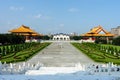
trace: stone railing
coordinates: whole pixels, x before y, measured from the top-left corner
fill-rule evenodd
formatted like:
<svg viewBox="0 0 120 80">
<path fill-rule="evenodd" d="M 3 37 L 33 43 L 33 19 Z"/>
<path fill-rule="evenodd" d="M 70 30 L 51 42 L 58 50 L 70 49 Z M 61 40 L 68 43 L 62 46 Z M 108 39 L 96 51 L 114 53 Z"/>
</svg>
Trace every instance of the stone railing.
<svg viewBox="0 0 120 80">
<path fill-rule="evenodd" d="M 71 69 L 73 73 L 74 72 L 73 70 L 81 72 L 83 72 L 87 75 L 120 75 L 120 66 L 114 65 L 113 63 L 103 64 L 98 64 L 100 65 L 94 64 L 89 64 L 83 65 L 79 63 L 77 64 L 73 67 L 69 67 L 65 68 L 66 69 L 68 70 L 70 68 L 70 71 Z M 9 64 L 4 63 L 3 65 L 0 61 L 0 75 L 6 75 L 10 74 L 8 75 L 14 74 L 12 75 L 17 74 L 24 74 L 28 71 L 40 71 L 41 68 L 44 67 L 43 64 L 39 63 L 39 62 L 35 64 L 26 63 L 24 62 L 20 64 L 11 63 Z"/>
<path fill-rule="evenodd" d="M 9 74 L 26 74 L 24 73 L 28 70 L 37 70 L 42 66 L 44 66 L 38 62 L 37 64 L 33 64 L 22 62 L 24 63 L 17 65 L 19 64 L 12 63 L 8 64 L 4 63 L 3 65 L 0 61 L 0 75 L 2 75 L 6 74 L 4 75 Z"/>
<path fill-rule="evenodd" d="M 109 64 L 100 65 L 96 65 L 92 64 L 88 66 L 84 66 L 86 67 L 85 70 L 86 72 L 87 70 L 88 74 L 89 74 L 98 75 L 96 74 L 101 75 L 105 75 L 103 74 L 108 75 L 113 75 L 120 74 L 120 66 L 115 65 L 112 63 L 107 63 Z"/>
</svg>

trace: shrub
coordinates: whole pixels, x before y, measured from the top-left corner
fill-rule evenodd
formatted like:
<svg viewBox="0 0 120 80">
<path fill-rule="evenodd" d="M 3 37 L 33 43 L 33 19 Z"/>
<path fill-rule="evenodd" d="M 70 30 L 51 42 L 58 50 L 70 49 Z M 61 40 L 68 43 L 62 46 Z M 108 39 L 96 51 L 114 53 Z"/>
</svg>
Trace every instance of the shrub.
<svg viewBox="0 0 120 80">
<path fill-rule="evenodd" d="M 2 45 L 11 44 L 18 44 L 26 42 L 25 41 L 25 37 L 20 35 L 8 34 L 0 34 L 0 43 L 2 43 Z"/>
<path fill-rule="evenodd" d="M 115 45 L 119 45 L 120 47 L 120 36 L 116 38 L 114 38 L 112 43 Z"/>
</svg>

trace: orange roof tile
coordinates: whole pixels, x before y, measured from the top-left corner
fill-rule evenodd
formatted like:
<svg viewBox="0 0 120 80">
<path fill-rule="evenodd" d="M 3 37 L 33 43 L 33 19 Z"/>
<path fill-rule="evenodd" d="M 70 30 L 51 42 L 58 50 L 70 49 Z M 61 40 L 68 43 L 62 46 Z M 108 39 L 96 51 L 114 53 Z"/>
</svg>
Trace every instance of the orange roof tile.
<svg viewBox="0 0 120 80">
<path fill-rule="evenodd" d="M 112 34 L 106 31 L 99 25 L 100 26 L 95 27 L 88 32 L 84 34 L 80 35 L 83 36 L 114 36 L 114 34 Z M 99 34 L 102 30 L 105 34 Z"/>
<path fill-rule="evenodd" d="M 28 35 L 35 36 L 43 36 L 43 35 L 38 33 L 26 26 L 23 25 L 22 24 L 19 28 L 11 30 L 8 32 L 19 34 L 17 35 L 21 35 L 30 36 Z"/>
<path fill-rule="evenodd" d="M 14 33 L 20 32 L 18 33 L 37 33 L 35 31 L 26 26 L 23 25 L 19 27 L 19 28 L 8 31 Z"/>
</svg>

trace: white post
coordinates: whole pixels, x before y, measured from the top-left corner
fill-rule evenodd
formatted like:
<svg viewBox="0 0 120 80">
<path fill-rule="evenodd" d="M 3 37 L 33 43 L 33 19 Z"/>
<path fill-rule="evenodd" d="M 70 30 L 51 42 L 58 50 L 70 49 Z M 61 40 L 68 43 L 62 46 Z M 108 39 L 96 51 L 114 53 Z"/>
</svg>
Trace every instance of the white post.
<svg viewBox="0 0 120 80">
<path fill-rule="evenodd" d="M 26 64 L 24 63 L 26 62 L 23 62 L 23 66 L 24 68 Z"/>
<path fill-rule="evenodd" d="M 11 62 L 10 64 L 10 68 L 13 68 L 13 64 Z"/>
<path fill-rule="evenodd" d="M 18 69 L 21 70 L 21 65 L 20 66 L 19 64 Z"/>
<path fill-rule="evenodd" d="M 109 61 L 108 66 L 108 75 L 111 75 L 111 63 Z"/>
<path fill-rule="evenodd" d="M 2 64 L 0 60 L 0 75 L 2 72 Z"/>
<path fill-rule="evenodd" d="M 30 63 L 28 63 L 28 69 L 30 67 Z"/>
</svg>

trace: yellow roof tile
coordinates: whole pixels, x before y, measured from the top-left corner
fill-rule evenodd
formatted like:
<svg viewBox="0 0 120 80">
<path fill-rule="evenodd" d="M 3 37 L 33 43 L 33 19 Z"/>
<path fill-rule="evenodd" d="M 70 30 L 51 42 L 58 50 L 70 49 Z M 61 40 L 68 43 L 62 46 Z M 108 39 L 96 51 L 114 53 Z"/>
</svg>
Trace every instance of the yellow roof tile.
<svg viewBox="0 0 120 80">
<path fill-rule="evenodd" d="M 26 26 L 23 25 L 19 27 L 19 28 L 11 30 L 8 32 L 17 33 L 15 32 L 22 33 L 37 33 L 35 31 Z"/>
<path fill-rule="evenodd" d="M 19 28 L 11 30 L 8 32 L 15 33 L 21 35 L 30 36 L 28 35 L 35 36 L 41 36 L 43 35 L 36 32 L 28 27 L 23 25 L 22 24 Z"/>
<path fill-rule="evenodd" d="M 114 34 L 112 34 L 106 31 L 99 25 L 100 26 L 95 27 L 88 32 L 84 34 L 80 35 L 83 36 L 114 36 Z M 99 34 L 102 30 L 105 34 Z"/>
</svg>

